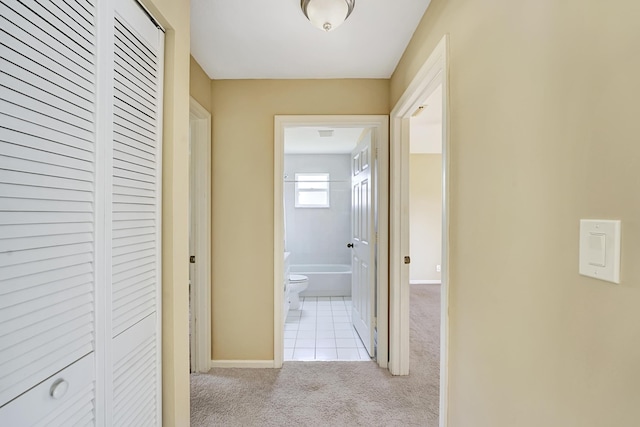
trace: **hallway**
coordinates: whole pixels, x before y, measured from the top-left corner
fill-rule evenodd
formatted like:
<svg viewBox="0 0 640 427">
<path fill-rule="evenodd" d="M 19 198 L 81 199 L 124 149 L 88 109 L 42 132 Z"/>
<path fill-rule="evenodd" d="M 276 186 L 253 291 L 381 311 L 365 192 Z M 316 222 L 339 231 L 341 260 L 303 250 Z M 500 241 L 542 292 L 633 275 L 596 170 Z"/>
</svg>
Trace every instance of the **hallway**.
<svg viewBox="0 0 640 427">
<path fill-rule="evenodd" d="M 334 426 L 425 426 L 434 427 L 438 425 L 439 377 L 440 285 L 411 285 L 411 374 L 407 377 L 394 377 L 371 362 L 287 362 L 282 369 L 213 369 L 206 374 L 191 374 L 191 426 L 285 426 L 290 425 L 311 426 L 320 424 Z"/>
</svg>

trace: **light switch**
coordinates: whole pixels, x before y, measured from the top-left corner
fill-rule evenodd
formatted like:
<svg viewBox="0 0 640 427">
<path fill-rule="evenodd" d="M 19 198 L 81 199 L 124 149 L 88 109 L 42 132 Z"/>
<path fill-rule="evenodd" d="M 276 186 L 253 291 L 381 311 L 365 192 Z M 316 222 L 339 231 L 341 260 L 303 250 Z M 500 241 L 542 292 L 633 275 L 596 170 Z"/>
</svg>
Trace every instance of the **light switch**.
<svg viewBox="0 0 640 427">
<path fill-rule="evenodd" d="M 620 283 L 620 249 L 621 227 L 620 221 L 614 220 L 580 220 L 580 239 L 579 274 L 616 283 Z"/>
<path fill-rule="evenodd" d="M 588 261 L 590 265 L 600 267 L 605 267 L 606 263 L 606 235 L 602 233 L 589 233 L 588 240 Z"/>
</svg>

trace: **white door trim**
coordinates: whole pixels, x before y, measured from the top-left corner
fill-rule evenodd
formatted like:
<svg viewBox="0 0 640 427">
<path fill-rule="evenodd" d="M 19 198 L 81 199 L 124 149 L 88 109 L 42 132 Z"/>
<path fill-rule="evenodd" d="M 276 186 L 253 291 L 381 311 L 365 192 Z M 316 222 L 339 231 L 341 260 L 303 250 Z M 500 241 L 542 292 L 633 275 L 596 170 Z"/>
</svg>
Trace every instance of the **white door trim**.
<svg viewBox="0 0 640 427">
<path fill-rule="evenodd" d="M 194 266 L 194 278 L 192 310 L 195 321 L 192 333 L 192 338 L 195 342 L 195 353 L 192 357 L 195 372 L 207 372 L 210 368 L 211 358 L 211 117 L 210 113 L 195 100 L 190 97 L 190 128 L 192 133 L 191 162 L 191 167 L 194 171 L 194 179 L 195 210 L 192 214 L 194 231 L 194 247 L 196 258 Z"/>
<path fill-rule="evenodd" d="M 409 158 L 409 123 L 411 115 L 441 83 L 443 96 L 442 141 L 442 248 L 440 374 L 440 427 L 447 426 L 448 364 L 449 321 L 448 317 L 449 293 L 449 168 L 450 150 L 449 146 L 448 75 L 448 37 L 446 34 L 435 48 L 416 75 L 391 112 L 391 139 L 393 149 L 391 153 L 391 187 L 392 195 L 390 213 L 391 238 L 390 257 L 390 348 L 389 370 L 395 375 L 409 375 L 409 266 L 403 263 L 404 255 L 409 255 L 409 224 L 408 220 L 409 188 L 408 170 Z"/>
<path fill-rule="evenodd" d="M 389 203 L 389 118 L 385 115 L 322 115 L 296 116 L 276 115 L 274 126 L 274 290 L 274 368 L 281 368 L 283 363 L 283 292 L 284 274 L 283 270 L 284 238 L 283 210 L 284 184 L 284 128 L 289 127 L 316 126 L 349 127 L 372 127 L 376 130 L 378 139 L 378 197 L 377 201 L 378 217 L 378 256 L 377 275 L 379 279 L 377 285 L 377 315 L 378 347 L 377 362 L 380 367 L 386 368 L 388 361 L 388 293 Z"/>
</svg>

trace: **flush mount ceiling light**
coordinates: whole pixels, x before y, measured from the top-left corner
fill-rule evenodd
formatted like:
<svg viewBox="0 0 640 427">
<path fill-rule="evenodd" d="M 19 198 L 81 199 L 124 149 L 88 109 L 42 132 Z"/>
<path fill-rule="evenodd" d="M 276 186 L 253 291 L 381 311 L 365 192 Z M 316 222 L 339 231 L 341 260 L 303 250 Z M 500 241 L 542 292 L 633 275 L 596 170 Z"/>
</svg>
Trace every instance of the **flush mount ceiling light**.
<svg viewBox="0 0 640 427">
<path fill-rule="evenodd" d="M 355 4 L 355 0 L 301 0 L 301 7 L 304 14 L 314 26 L 327 32 L 333 30 L 345 21 L 353 11 Z"/>
</svg>

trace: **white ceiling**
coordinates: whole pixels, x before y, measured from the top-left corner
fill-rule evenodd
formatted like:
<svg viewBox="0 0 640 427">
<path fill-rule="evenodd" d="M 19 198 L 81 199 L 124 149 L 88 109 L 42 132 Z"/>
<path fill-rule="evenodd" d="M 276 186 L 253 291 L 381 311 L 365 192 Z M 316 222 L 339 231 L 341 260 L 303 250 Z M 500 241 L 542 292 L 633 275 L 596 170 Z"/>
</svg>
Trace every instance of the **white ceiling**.
<svg viewBox="0 0 640 427">
<path fill-rule="evenodd" d="M 191 0 L 191 53 L 211 79 L 287 79 L 310 78 L 390 78 L 414 31 L 431 0 L 357 0 L 353 12 L 346 22 L 331 32 L 326 33 L 311 25 L 300 8 L 300 0 Z"/>
<path fill-rule="evenodd" d="M 442 153 L 442 86 L 440 85 L 434 91 L 422 104 L 423 107 L 420 112 L 413 116 L 410 121 L 410 152 L 416 154 L 420 153 L 425 154 Z"/>
<path fill-rule="evenodd" d="M 285 146 L 283 151 L 287 154 L 336 154 L 351 153 L 355 147 L 359 138 L 364 130 L 364 128 L 316 127 L 292 127 L 290 128 L 285 128 L 284 137 Z M 334 131 L 332 137 L 320 137 L 318 131 L 331 129 Z"/>
</svg>

